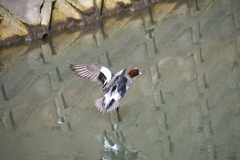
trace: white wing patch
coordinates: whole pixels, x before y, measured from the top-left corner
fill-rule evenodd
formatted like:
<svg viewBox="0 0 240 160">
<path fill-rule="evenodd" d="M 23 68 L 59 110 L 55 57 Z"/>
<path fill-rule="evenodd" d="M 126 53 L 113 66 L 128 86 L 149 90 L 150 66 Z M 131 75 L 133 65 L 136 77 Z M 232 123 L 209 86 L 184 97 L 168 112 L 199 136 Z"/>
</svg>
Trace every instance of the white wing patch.
<svg viewBox="0 0 240 160">
<path fill-rule="evenodd" d="M 100 72 L 102 72 L 106 77 L 107 78 L 105 83 L 109 81 L 110 79 L 111 81 L 112 75 L 111 71 L 107 68 L 103 66 L 102 65 Z"/>
</svg>

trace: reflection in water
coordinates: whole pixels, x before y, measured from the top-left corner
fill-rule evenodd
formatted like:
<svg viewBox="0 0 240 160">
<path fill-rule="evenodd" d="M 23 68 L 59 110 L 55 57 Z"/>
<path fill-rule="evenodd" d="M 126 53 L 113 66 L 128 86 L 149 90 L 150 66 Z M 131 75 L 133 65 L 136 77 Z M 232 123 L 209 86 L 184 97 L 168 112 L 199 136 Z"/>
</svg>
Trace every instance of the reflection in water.
<svg viewBox="0 0 240 160">
<path fill-rule="evenodd" d="M 157 4 L 152 7 L 139 11 L 122 14 L 104 19 L 102 23 L 78 29 L 52 34 L 51 38 L 44 41 L 38 41 L 0 48 L 0 142 L 0 159 L 55 159 L 97 159 L 101 156 L 105 158 L 115 157 L 125 159 L 132 157 L 131 153 L 142 152 L 136 156 L 138 160 L 149 159 L 153 160 L 190 159 L 208 160 L 217 159 L 240 159 L 239 127 L 240 117 L 239 67 L 240 39 L 240 1 L 208 0 L 180 2 L 171 1 Z M 69 64 L 99 64 L 107 67 L 115 73 L 121 68 L 131 69 L 137 66 L 144 73 L 140 76 L 133 79 L 133 84 L 121 101 L 121 108 L 118 113 L 114 112 L 102 116 L 94 105 L 94 100 L 102 96 L 99 91 L 101 86 L 96 83 L 74 77 L 68 68 Z M 102 138 L 110 144 L 106 150 L 101 143 Z M 118 151 L 114 150 L 117 146 L 121 147 Z"/>
<path fill-rule="evenodd" d="M 106 131 L 104 131 L 102 135 L 102 142 L 104 146 L 105 150 L 101 152 L 101 159 L 104 160 L 133 160 L 137 159 L 137 158 L 140 153 L 140 151 L 130 153 L 128 149 L 119 141 L 119 136 L 117 136 L 117 139 L 116 139 L 113 137 L 108 135 Z M 116 135 L 118 135 L 118 132 L 116 130 Z"/>
</svg>

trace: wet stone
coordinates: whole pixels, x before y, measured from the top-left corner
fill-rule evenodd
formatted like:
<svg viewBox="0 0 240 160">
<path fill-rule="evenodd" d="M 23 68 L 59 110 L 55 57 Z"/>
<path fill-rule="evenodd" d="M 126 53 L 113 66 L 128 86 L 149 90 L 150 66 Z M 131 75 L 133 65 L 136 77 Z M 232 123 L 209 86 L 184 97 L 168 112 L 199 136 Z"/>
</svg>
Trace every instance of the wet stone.
<svg viewBox="0 0 240 160">
<path fill-rule="evenodd" d="M 99 47 L 103 46 L 106 42 L 107 40 L 108 42 L 108 39 L 106 33 L 104 32 L 104 28 L 102 27 L 96 31 L 94 35 L 94 39 L 95 37 L 97 47 Z"/>
<path fill-rule="evenodd" d="M 203 64 L 201 55 L 201 49 L 197 49 L 199 50 L 197 51 L 193 54 L 194 58 L 196 73 L 195 71 L 195 76 L 196 76 L 198 81 L 198 85 L 199 93 L 203 93 L 206 86 L 205 80 L 204 69 L 202 67 Z"/>
<path fill-rule="evenodd" d="M 171 55 L 186 56 L 190 54 L 188 53 L 191 53 L 192 46 L 192 42 L 191 31 L 190 29 L 186 29 L 178 33 L 178 37 L 175 38 L 177 39 L 173 39 L 171 43 L 168 47 L 166 51 L 171 53 Z"/>
<path fill-rule="evenodd" d="M 179 16 L 186 17 L 184 16 L 189 16 L 188 13 L 188 6 L 185 4 L 183 5 L 176 10 L 175 13 Z"/>
<path fill-rule="evenodd" d="M 152 20 L 156 22 L 163 21 L 167 16 L 173 9 L 175 7 L 176 3 L 172 2 L 174 3 L 168 3 L 163 5 L 162 3 L 161 3 L 154 5 L 152 9 L 149 11 L 151 11 L 150 15 L 151 13 Z"/>
<path fill-rule="evenodd" d="M 11 120 L 9 114 L 9 112 L 7 111 L 5 111 L 3 117 L 0 119 L 2 119 L 2 123 L 5 129 L 11 129 L 12 127 Z"/>
<path fill-rule="evenodd" d="M 37 76 L 35 80 L 34 78 L 34 82 L 32 82 L 31 86 L 28 91 L 29 92 L 24 93 L 24 96 L 27 96 L 27 99 L 33 99 L 37 97 L 44 97 L 50 95 L 51 91 L 50 81 L 49 80 L 49 76 L 46 74 L 44 74 L 42 75 L 38 77 Z M 29 76 L 28 78 L 30 78 Z"/>
<path fill-rule="evenodd" d="M 200 31 L 199 27 L 200 23 L 195 23 L 193 27 L 192 28 L 192 33 L 193 43 L 199 43 L 200 41 Z"/>
<path fill-rule="evenodd" d="M 157 113 L 158 115 L 158 122 L 160 133 L 167 133 L 169 128 L 168 127 L 166 121 L 166 119 L 164 115 L 164 112 L 159 112 Z"/>
<path fill-rule="evenodd" d="M 201 19 L 200 20 L 200 32 L 203 37 L 207 37 L 208 34 L 207 33 L 212 31 L 215 27 L 217 23 L 218 24 L 227 16 L 225 12 L 224 11 L 220 11 L 218 12 L 214 15 L 215 14 L 210 15 L 209 14 L 207 18 L 205 15 L 203 20 L 203 18 Z"/>
<path fill-rule="evenodd" d="M 77 31 L 72 33 L 67 33 L 65 32 L 58 35 L 51 36 L 52 42 L 50 43 L 49 44 L 52 49 L 52 55 L 53 55 L 52 59 L 56 58 L 56 54 L 57 56 L 62 55 L 60 54 L 67 52 L 65 51 L 69 49 L 69 46 L 76 45 L 78 43 L 79 37 L 81 33 L 81 31 Z"/>
<path fill-rule="evenodd" d="M 204 96 L 201 100 L 200 104 L 202 116 L 206 116 L 210 114 L 210 109 L 207 103 L 207 100 Z"/>
<path fill-rule="evenodd" d="M 60 85 L 59 82 L 59 77 L 58 77 L 56 69 L 53 69 L 53 70 L 49 72 L 50 82 L 51 86 L 51 90 L 55 91 L 53 90 L 59 90 L 60 89 L 59 86 Z"/>
<path fill-rule="evenodd" d="M 54 99 L 55 104 L 58 117 L 59 118 L 63 117 L 66 113 L 65 112 L 63 100 L 61 96 L 62 95 L 58 95 L 58 96 L 59 97 L 55 98 Z"/>
<path fill-rule="evenodd" d="M 42 56 L 41 57 L 43 61 L 44 64 L 46 64 L 50 62 L 51 61 L 52 53 L 53 55 L 51 47 L 49 43 L 45 43 L 47 44 L 41 45 L 41 52 Z"/>
<path fill-rule="evenodd" d="M 148 31 L 154 29 L 154 21 L 153 21 L 151 9 L 147 10 L 145 10 L 143 14 L 143 20 L 145 31 Z"/>
<path fill-rule="evenodd" d="M 237 12 L 233 14 L 234 16 L 234 20 L 236 29 L 239 30 L 240 30 L 240 12 Z"/>
<path fill-rule="evenodd" d="M 211 57 L 216 54 L 217 54 L 217 51 L 221 49 L 224 45 L 222 44 L 228 43 L 226 42 L 231 41 L 231 38 L 234 34 L 235 29 L 233 21 L 231 17 L 229 16 L 227 16 L 220 24 L 216 26 L 216 27 L 211 34 L 211 37 L 208 37 L 208 38 L 204 44 L 202 46 L 201 50 L 202 56 L 202 60 L 205 61 L 206 61 Z M 229 38 L 222 39 L 220 38 L 224 36 L 228 37 Z M 213 42 L 214 40 L 214 44 Z M 217 42 L 219 43 L 216 43 Z"/>
<path fill-rule="evenodd" d="M 159 74 L 157 65 L 150 67 L 151 74 L 152 82 L 153 85 L 157 83 L 161 77 L 160 76 L 160 72 Z"/>
<path fill-rule="evenodd" d="M 145 45 L 144 42 L 143 44 L 137 45 L 134 49 L 134 51 L 132 51 L 132 55 L 128 57 L 130 58 L 128 59 L 132 59 L 134 60 L 134 64 L 137 65 L 141 63 L 142 63 L 146 62 L 147 56 Z"/>
<path fill-rule="evenodd" d="M 146 46 L 146 51 L 148 55 L 148 58 L 151 59 L 155 58 L 157 56 L 155 51 L 155 47 L 152 39 L 148 40 L 146 40 L 146 44 L 145 42 Z"/>
<path fill-rule="evenodd" d="M 112 17 L 108 19 L 104 21 L 103 20 L 103 25 L 104 33 L 106 34 L 107 38 L 111 38 L 123 28 L 120 26 L 125 26 L 128 22 L 131 19 L 128 17 L 126 17 L 120 21 L 117 20 L 116 17 Z"/>
<path fill-rule="evenodd" d="M 161 138 L 162 145 L 164 156 L 164 157 L 168 157 L 172 154 L 173 150 L 173 142 L 172 144 L 170 136 L 165 136 Z"/>
<path fill-rule="evenodd" d="M 237 40 L 238 52 L 239 54 L 240 52 L 240 35 Z"/>
<path fill-rule="evenodd" d="M 57 121 L 56 113 L 56 109 L 55 104 L 53 99 L 52 101 L 49 102 L 51 103 L 46 104 L 46 106 L 43 110 L 41 116 L 41 117 L 43 120 L 45 124 L 46 125 L 50 127 Z"/>
<path fill-rule="evenodd" d="M 1 104 L 4 103 L 6 98 L 4 97 L 5 95 L 3 94 L 5 94 L 2 88 L 2 84 L 1 86 L 0 97 L 0 102 Z"/>
<path fill-rule="evenodd" d="M 82 44 L 80 45 L 87 46 L 96 47 L 95 38 L 94 40 L 94 35 L 92 34 L 87 34 L 85 35 L 84 35 L 80 38 L 82 38 L 80 42 Z"/>
<path fill-rule="evenodd" d="M 103 53 L 102 56 L 100 56 L 99 60 L 101 65 L 105 66 L 106 67 L 111 67 L 112 65 L 109 59 L 109 55 L 107 51 L 106 53 Z"/>
</svg>

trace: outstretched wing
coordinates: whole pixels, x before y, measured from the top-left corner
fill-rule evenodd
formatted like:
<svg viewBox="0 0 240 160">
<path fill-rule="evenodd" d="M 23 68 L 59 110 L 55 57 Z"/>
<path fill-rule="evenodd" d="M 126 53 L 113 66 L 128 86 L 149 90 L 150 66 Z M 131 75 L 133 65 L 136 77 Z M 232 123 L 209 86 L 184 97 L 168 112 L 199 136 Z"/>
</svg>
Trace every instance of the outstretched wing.
<svg viewBox="0 0 240 160">
<path fill-rule="evenodd" d="M 70 64 L 70 66 L 69 66 L 74 73 L 75 71 L 76 76 L 80 78 L 92 80 L 90 81 L 96 81 L 104 83 L 106 80 L 110 80 L 111 79 L 113 74 L 112 73 L 109 69 L 103 66 L 99 65 L 76 65 Z"/>
</svg>

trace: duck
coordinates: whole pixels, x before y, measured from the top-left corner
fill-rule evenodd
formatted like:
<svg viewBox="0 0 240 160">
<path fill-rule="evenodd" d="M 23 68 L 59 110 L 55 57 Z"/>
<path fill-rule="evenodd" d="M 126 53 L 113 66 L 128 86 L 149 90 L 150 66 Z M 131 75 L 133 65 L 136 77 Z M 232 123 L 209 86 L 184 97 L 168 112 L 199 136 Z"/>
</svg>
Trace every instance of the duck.
<svg viewBox="0 0 240 160">
<path fill-rule="evenodd" d="M 126 70 L 125 68 L 114 74 L 107 67 L 100 65 L 78 65 L 70 64 L 69 67 L 74 73 L 77 77 L 84 79 L 88 79 L 91 81 L 95 81 L 101 83 L 102 83 L 101 92 L 105 94 L 103 98 L 97 99 L 95 102 L 96 107 L 97 107 L 103 115 L 106 111 L 108 113 L 114 110 L 118 111 L 119 113 L 119 108 L 121 104 L 119 102 L 124 96 L 132 84 L 132 78 L 138 75 L 142 74 L 137 67 L 134 68 L 129 71 L 128 74 L 125 74 Z"/>
</svg>

